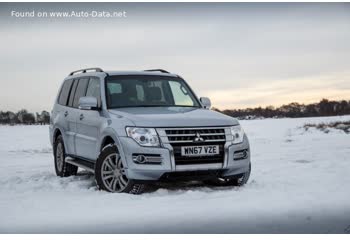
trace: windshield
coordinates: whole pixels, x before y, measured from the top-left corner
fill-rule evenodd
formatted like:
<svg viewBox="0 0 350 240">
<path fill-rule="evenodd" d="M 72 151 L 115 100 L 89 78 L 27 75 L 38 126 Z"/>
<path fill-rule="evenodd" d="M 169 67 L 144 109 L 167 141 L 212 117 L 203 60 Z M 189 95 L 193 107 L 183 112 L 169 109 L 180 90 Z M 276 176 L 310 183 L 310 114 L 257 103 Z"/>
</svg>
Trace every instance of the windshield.
<svg viewBox="0 0 350 240">
<path fill-rule="evenodd" d="M 106 95 L 108 106 L 108 108 L 135 107 L 153 107 L 164 106 L 200 107 L 200 105 L 198 101 L 187 85 L 182 79 L 170 77 L 143 75 L 130 75 L 126 76 L 111 76 L 106 78 Z"/>
</svg>

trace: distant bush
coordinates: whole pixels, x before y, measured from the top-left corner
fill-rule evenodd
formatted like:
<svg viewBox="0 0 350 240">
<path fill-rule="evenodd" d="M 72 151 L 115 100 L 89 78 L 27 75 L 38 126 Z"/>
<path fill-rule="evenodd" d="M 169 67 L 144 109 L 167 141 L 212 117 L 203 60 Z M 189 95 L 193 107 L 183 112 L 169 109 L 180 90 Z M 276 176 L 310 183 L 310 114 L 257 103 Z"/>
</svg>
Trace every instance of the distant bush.
<svg viewBox="0 0 350 240">
<path fill-rule="evenodd" d="M 49 124 L 50 122 L 50 116 L 49 112 L 45 111 L 40 112 L 42 113 L 38 113 L 34 114 L 29 112 L 25 109 L 22 109 L 16 113 L 9 111 L 0 111 L 0 124 L 6 124 L 10 125 L 23 124 L 29 125 L 36 124 Z"/>
<path fill-rule="evenodd" d="M 335 122 L 328 123 L 312 124 L 306 124 L 303 126 L 306 131 L 310 129 L 308 128 L 314 128 L 322 131 L 326 133 L 330 132 L 329 131 L 329 129 L 335 129 L 342 130 L 346 133 L 350 133 L 350 121 L 337 121 Z"/>
</svg>

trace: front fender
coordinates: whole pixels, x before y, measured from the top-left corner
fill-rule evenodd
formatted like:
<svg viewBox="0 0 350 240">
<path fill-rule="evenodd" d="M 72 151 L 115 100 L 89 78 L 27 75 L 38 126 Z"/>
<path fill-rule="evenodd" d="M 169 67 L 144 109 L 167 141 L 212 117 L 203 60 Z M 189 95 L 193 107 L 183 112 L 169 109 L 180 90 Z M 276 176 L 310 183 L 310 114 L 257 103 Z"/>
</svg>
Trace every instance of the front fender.
<svg viewBox="0 0 350 240">
<path fill-rule="evenodd" d="M 99 155 L 101 150 L 102 150 L 102 146 L 104 142 L 104 141 L 107 137 L 111 137 L 117 147 L 121 158 L 124 166 L 127 167 L 127 163 L 123 149 L 121 142 L 115 130 L 114 129 L 109 127 L 110 128 L 103 129 L 105 130 L 101 133 L 101 137 L 99 140 L 98 147 L 98 151 L 97 156 Z"/>
</svg>

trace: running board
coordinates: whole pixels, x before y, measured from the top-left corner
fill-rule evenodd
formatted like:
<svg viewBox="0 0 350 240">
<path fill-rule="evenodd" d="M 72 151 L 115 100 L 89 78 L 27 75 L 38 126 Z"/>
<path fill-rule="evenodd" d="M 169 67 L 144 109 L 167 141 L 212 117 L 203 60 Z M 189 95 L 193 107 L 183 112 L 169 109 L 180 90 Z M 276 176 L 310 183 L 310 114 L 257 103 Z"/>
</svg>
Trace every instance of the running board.
<svg viewBox="0 0 350 240">
<path fill-rule="evenodd" d="M 80 159 L 74 158 L 75 159 L 71 158 L 66 158 L 65 162 L 66 161 L 68 163 L 84 169 L 88 171 L 93 173 L 95 172 L 94 170 L 95 164 L 92 162 Z"/>
</svg>

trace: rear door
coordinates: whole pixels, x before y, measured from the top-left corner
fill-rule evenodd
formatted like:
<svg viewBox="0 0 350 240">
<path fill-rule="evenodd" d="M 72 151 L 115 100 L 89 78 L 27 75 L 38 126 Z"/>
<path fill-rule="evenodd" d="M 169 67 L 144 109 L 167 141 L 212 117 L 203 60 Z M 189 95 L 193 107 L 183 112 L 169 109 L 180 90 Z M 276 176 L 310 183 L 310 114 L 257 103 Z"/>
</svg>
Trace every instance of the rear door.
<svg viewBox="0 0 350 240">
<path fill-rule="evenodd" d="M 83 110 L 79 109 L 79 115 L 77 120 L 77 124 L 76 147 L 78 156 L 80 156 L 92 160 L 96 160 L 97 156 L 97 150 L 99 146 L 97 146 L 97 140 L 99 136 L 100 132 L 101 126 L 103 122 L 102 116 L 100 115 L 100 111 L 96 110 Z M 97 98 L 98 103 L 98 107 L 101 108 L 101 82 L 99 78 L 91 77 L 88 84 L 86 92 L 83 96 L 91 96 Z"/>
<path fill-rule="evenodd" d="M 67 105 L 66 110 L 66 120 L 71 129 L 69 133 L 69 150 L 70 148 L 69 154 L 74 155 L 76 155 L 75 138 L 77 130 L 77 122 L 76 122 L 78 114 L 78 110 L 75 108 L 73 108 L 73 103 L 74 97 L 79 79 L 74 79 L 71 89 L 70 95 L 69 96 Z"/>
<path fill-rule="evenodd" d="M 75 152 L 74 141 L 74 137 L 76 130 L 76 116 L 74 116 L 74 112 L 72 110 L 68 105 L 68 102 L 71 94 L 75 94 L 72 91 L 73 79 L 70 79 L 65 81 L 62 87 L 60 95 L 58 99 L 57 110 L 57 114 L 59 114 L 60 119 L 58 122 L 60 128 L 64 133 L 64 141 L 67 154 L 74 154 Z"/>
</svg>

